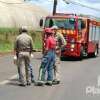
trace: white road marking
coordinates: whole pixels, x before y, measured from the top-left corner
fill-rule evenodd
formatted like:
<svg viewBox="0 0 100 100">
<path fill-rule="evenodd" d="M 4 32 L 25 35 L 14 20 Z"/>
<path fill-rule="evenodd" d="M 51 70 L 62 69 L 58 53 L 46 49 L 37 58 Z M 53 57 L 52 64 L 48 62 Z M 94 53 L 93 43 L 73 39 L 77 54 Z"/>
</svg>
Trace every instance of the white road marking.
<svg viewBox="0 0 100 100">
<path fill-rule="evenodd" d="M 2 81 L 1 83 L 0 81 L 0 85 L 4 85 L 8 83 L 13 79 L 17 78 L 18 75 L 16 75 L 18 74 L 14 75 L 7 80 Z"/>
</svg>

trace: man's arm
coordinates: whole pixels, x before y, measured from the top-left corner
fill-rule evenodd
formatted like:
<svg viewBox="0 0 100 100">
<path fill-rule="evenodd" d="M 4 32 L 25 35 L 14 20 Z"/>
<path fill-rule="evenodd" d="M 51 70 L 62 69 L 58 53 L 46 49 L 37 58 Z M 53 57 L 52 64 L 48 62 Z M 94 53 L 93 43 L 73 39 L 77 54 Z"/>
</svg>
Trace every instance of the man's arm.
<svg viewBox="0 0 100 100">
<path fill-rule="evenodd" d="M 64 37 L 61 33 L 59 33 L 59 37 L 62 43 L 62 47 L 66 45 L 67 43 Z"/>
<path fill-rule="evenodd" d="M 33 41 L 31 37 L 30 38 L 30 50 L 31 54 L 33 50 Z"/>
<path fill-rule="evenodd" d="M 14 44 L 14 54 L 15 56 L 18 48 L 18 45 L 17 38 Z"/>
<path fill-rule="evenodd" d="M 17 60 L 18 54 L 18 49 L 17 51 L 18 47 L 17 38 L 14 44 L 14 53 L 13 51 L 14 55 L 13 60 L 15 61 L 13 61 L 15 65 Z"/>
<path fill-rule="evenodd" d="M 49 49 L 50 45 L 50 41 L 47 37 L 45 44 L 45 51 L 43 52 L 47 53 Z"/>
</svg>

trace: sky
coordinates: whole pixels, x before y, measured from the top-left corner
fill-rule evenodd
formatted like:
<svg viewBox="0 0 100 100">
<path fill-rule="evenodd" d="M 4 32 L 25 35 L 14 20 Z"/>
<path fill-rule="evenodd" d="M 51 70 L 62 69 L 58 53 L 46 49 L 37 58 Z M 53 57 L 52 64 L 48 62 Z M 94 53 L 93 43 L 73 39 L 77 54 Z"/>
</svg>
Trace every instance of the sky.
<svg viewBox="0 0 100 100">
<path fill-rule="evenodd" d="M 66 0 L 69 1 L 69 4 L 67 4 L 62 0 L 58 0 L 57 11 L 58 12 L 64 13 L 62 12 L 67 13 L 72 13 L 81 14 L 92 15 L 96 17 L 100 17 L 100 0 Z M 41 6 L 45 9 L 49 11 L 51 12 L 49 13 L 52 13 L 53 5 L 53 0 L 30 0 L 30 3 L 35 4 Z M 84 7 L 79 5 L 78 5 L 74 4 L 77 3 L 88 6 L 89 7 L 91 8 L 89 8 Z M 97 10 L 89 9 L 92 8 L 96 9 Z"/>
</svg>

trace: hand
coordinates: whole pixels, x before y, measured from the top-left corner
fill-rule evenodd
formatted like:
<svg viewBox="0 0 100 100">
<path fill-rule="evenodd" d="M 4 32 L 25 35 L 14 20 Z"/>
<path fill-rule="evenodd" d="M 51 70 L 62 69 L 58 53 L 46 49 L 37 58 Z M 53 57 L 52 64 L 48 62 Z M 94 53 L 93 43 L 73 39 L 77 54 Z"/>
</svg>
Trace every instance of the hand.
<svg viewBox="0 0 100 100">
<path fill-rule="evenodd" d="M 17 57 L 16 54 L 13 58 L 14 64 L 17 64 Z"/>
<path fill-rule="evenodd" d="M 35 55 L 31 54 L 31 58 L 34 58 L 34 56 Z"/>
</svg>

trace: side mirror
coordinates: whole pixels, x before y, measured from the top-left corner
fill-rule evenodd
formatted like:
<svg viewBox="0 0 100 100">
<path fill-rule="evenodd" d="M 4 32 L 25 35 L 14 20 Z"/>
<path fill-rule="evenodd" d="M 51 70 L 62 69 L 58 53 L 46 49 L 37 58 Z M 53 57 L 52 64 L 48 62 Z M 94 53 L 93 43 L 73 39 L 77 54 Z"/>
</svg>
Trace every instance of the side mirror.
<svg viewBox="0 0 100 100">
<path fill-rule="evenodd" d="M 40 24 L 39 22 L 40 27 L 43 27 L 43 19 L 40 19 Z"/>
</svg>

